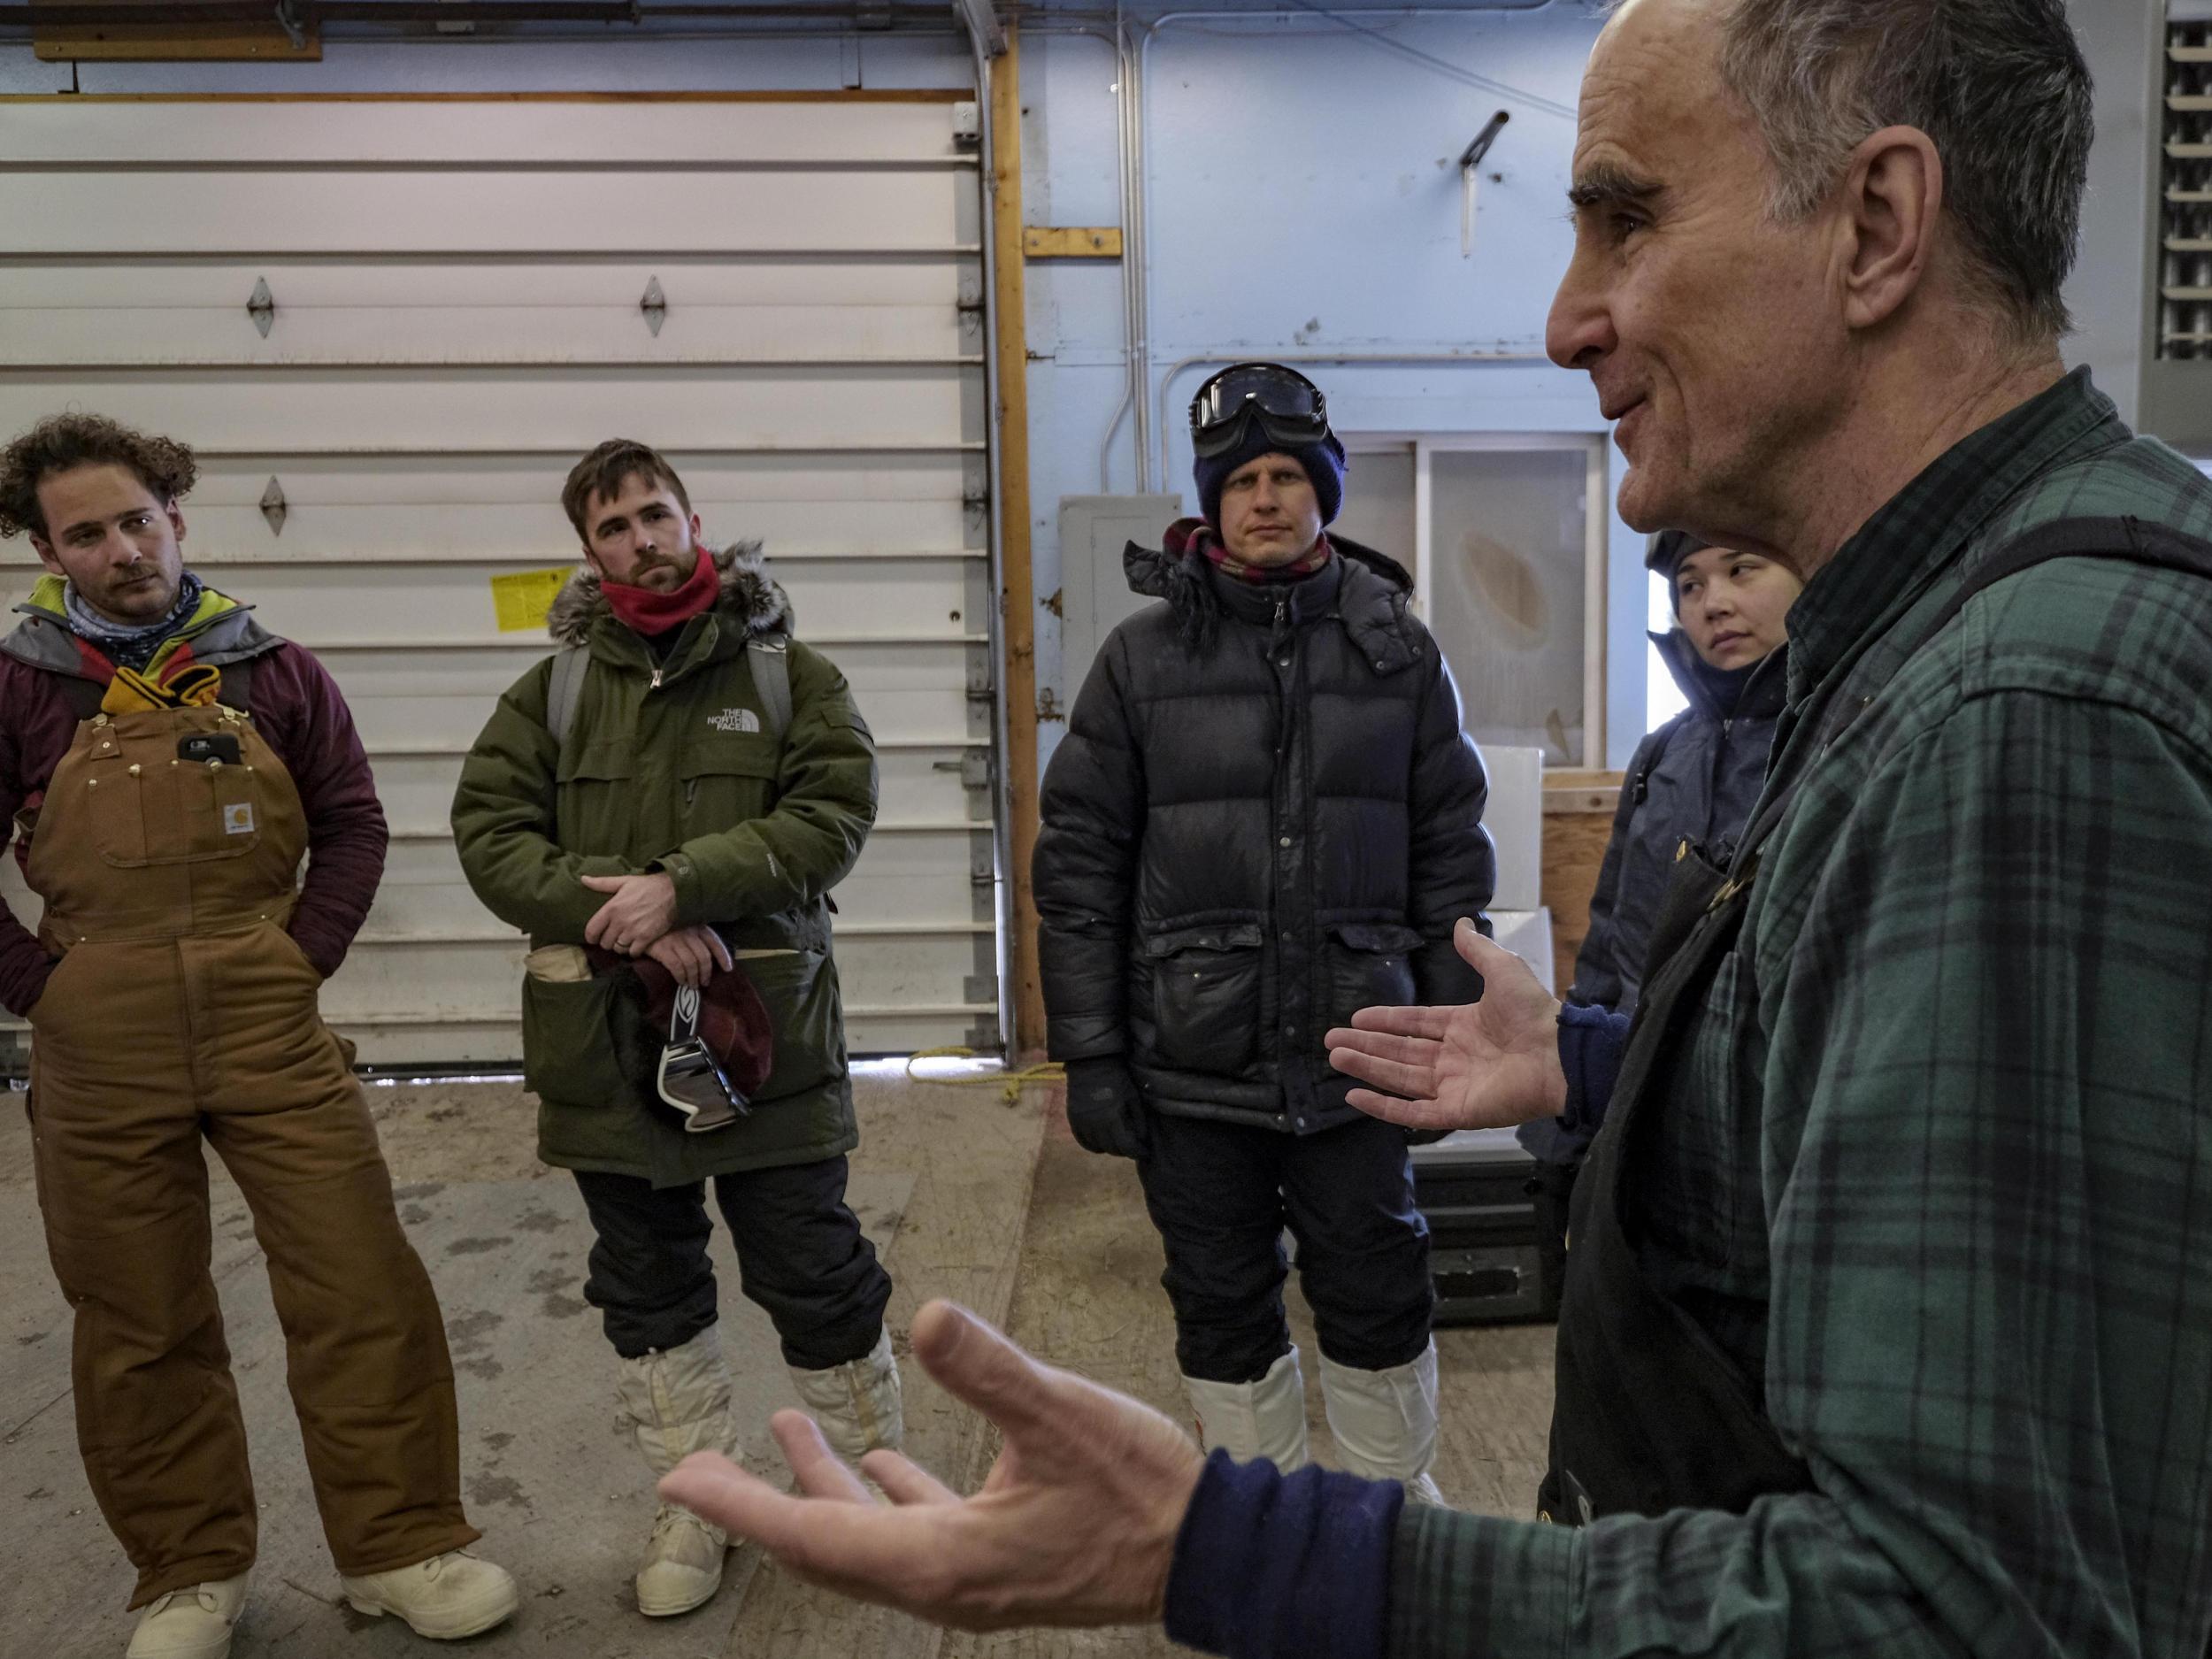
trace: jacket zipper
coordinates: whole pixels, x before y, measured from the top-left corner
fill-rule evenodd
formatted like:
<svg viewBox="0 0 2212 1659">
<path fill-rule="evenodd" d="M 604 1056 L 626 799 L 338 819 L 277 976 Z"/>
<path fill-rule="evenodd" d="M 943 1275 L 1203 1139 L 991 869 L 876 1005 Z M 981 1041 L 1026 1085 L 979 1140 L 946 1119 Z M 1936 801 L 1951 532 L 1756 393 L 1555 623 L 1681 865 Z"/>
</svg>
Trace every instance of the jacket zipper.
<svg viewBox="0 0 2212 1659">
<path fill-rule="evenodd" d="M 1287 619 L 1288 592 L 1278 591 L 1268 648 L 1269 658 L 1281 668 L 1278 681 L 1280 701 L 1277 759 L 1272 787 L 1276 835 L 1286 841 L 1286 830 L 1302 838 L 1307 824 L 1292 825 L 1290 812 L 1299 796 L 1291 775 L 1296 762 L 1295 638 Z M 1302 1040 L 1310 1033 L 1303 1028 L 1312 1011 L 1305 1008 L 1297 1021 L 1286 1018 L 1290 983 L 1282 935 L 1298 927 L 1293 918 L 1307 918 L 1311 914 L 1279 880 L 1271 880 L 1271 939 L 1267 943 L 1274 956 L 1278 1026 L 1286 1032 L 1296 1024 Z M 1302 1100 L 1286 1101 L 1278 1120 L 1302 1130 L 1307 1122 Z"/>
<path fill-rule="evenodd" d="M 685 782 L 683 786 L 683 797 L 687 812 L 694 806 L 699 781 L 695 778 Z M 654 667 L 649 684 L 648 693 L 661 688 L 664 680 L 664 664 Z"/>
</svg>

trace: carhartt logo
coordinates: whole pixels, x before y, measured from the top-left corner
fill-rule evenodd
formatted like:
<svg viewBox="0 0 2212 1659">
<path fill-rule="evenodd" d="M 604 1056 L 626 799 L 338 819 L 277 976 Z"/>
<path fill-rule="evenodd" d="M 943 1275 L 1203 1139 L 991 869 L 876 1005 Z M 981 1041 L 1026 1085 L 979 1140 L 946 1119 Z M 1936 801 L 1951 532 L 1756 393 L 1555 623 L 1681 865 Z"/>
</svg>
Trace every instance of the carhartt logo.
<svg viewBox="0 0 2212 1659">
<path fill-rule="evenodd" d="M 740 707 L 726 709 L 709 718 L 709 724 L 718 730 L 727 733 L 759 733 L 762 729 L 760 718 L 753 710 Z"/>
<path fill-rule="evenodd" d="M 223 808 L 224 833 L 227 835 L 252 833 L 255 827 L 251 803 L 226 803 Z"/>
</svg>

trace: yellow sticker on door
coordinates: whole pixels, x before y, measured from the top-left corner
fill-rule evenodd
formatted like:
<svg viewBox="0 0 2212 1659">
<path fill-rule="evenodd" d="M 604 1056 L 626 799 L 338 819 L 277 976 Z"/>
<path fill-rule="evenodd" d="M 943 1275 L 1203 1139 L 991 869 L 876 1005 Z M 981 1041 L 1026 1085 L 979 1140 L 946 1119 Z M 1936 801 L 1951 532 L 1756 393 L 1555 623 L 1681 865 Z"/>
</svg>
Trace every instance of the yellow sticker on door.
<svg viewBox="0 0 2212 1659">
<path fill-rule="evenodd" d="M 255 828 L 252 807 L 250 803 L 224 803 L 223 810 L 224 833 L 227 835 L 250 834 Z"/>
<path fill-rule="evenodd" d="M 573 566 L 511 572 L 490 578 L 498 631 L 536 631 L 543 628 L 553 601 L 573 572 Z"/>
</svg>

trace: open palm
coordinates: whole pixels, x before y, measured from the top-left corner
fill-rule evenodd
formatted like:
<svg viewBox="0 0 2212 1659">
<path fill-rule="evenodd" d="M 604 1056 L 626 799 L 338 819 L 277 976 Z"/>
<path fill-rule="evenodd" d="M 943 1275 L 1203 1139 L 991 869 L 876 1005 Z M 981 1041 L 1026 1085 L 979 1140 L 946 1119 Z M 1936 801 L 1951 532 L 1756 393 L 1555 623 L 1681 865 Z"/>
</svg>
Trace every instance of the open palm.
<svg viewBox="0 0 2212 1659">
<path fill-rule="evenodd" d="M 1205 1457 L 1186 1432 L 1159 1412 L 1080 1377 L 1038 1363 L 987 1325 L 950 1304 L 933 1301 L 914 1317 L 911 1348 L 925 1370 L 956 1398 L 981 1411 L 1003 1434 L 1003 1448 L 980 1492 L 964 1499 L 897 1452 L 870 1451 L 861 1464 L 886 1500 L 879 1502 L 828 1448 L 815 1424 L 795 1410 L 777 1413 L 770 1425 L 797 1479 L 798 1494 L 787 1494 L 712 1453 L 694 1454 L 662 1481 L 661 1494 L 764 1548 L 801 1578 L 960 1629 L 1147 1623 L 1160 1617 L 1175 1543 Z"/>
<path fill-rule="evenodd" d="M 1355 1013 L 1352 1027 L 1332 1029 L 1325 1039 L 1333 1068 L 1371 1087 L 1351 1090 L 1348 1102 L 1371 1116 L 1420 1131 L 1512 1126 L 1564 1110 L 1567 1084 L 1558 1055 L 1558 1002 L 1522 959 L 1485 937 L 1463 918 L 1455 929 L 1454 947 L 1484 978 L 1483 999 L 1461 1006 L 1368 1008 Z"/>
</svg>

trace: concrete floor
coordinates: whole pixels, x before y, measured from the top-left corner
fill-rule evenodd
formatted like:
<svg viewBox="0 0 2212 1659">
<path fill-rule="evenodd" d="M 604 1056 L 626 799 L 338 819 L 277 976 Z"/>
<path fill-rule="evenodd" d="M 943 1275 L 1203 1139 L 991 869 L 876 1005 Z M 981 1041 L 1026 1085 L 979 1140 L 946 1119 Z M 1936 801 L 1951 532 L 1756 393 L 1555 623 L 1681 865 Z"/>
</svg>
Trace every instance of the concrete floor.
<svg viewBox="0 0 2212 1659">
<path fill-rule="evenodd" d="M 500 1084 L 370 1089 L 404 1219 L 440 1289 L 459 1374 L 465 1487 L 488 1554 L 524 1580 L 525 1606 L 514 1623 L 465 1648 L 578 1659 L 1033 1659 L 1177 1652 L 1155 1631 L 947 1635 L 803 1586 L 741 1550 L 715 1602 L 678 1621 L 643 1621 L 630 1605 L 626 1575 L 651 1510 L 647 1478 L 613 1421 L 611 1356 L 575 1291 L 589 1236 L 572 1186 L 534 1162 L 529 1098 Z M 857 1087 L 863 1137 L 851 1196 L 897 1284 L 889 1317 L 899 1348 L 914 1310 L 931 1296 L 950 1296 L 1004 1324 L 1032 1349 L 1185 1417 L 1157 1248 L 1131 1166 L 1076 1148 L 1050 1089 L 956 1087 L 870 1069 Z M 69 1659 L 119 1654 L 128 1637 L 130 1571 L 92 1507 L 75 1455 L 68 1399 L 66 1311 L 42 1259 L 19 1097 L 0 1104 L 0 1649 Z M 242 1202 L 218 1174 L 215 1263 L 254 1449 L 264 1550 L 236 1659 L 313 1659 L 445 1650 L 344 1610 L 319 1532 L 281 1379 L 282 1354 Z M 1548 1424 L 1552 1333 L 1548 1327 L 1439 1333 L 1445 1414 L 1437 1475 L 1448 1497 L 1470 1509 L 1527 1514 Z M 766 1319 L 741 1299 L 726 1252 L 724 1316 L 753 1467 L 772 1465 L 764 1416 L 792 1399 Z M 995 1450 L 994 1438 L 908 1363 L 909 1451 L 958 1484 L 978 1483 Z M 1333 1451 L 1308 1362 L 1314 1452 L 1325 1463 Z M 1313 1353 L 1310 1321 L 1293 1297 L 1301 1347 Z"/>
</svg>

